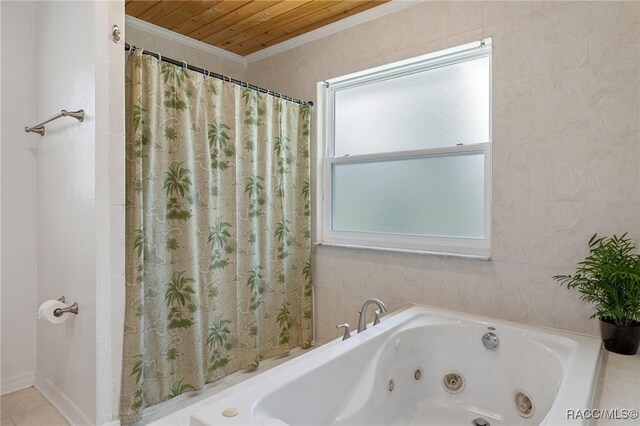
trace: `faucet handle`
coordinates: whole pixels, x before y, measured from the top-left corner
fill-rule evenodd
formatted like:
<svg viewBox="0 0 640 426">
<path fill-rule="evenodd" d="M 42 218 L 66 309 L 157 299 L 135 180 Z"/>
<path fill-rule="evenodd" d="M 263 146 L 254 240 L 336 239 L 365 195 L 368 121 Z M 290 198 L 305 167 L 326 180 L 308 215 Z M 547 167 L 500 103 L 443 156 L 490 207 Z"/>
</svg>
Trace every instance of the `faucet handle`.
<svg viewBox="0 0 640 426">
<path fill-rule="evenodd" d="M 380 317 L 382 313 L 379 309 L 375 311 L 375 315 L 373 324 L 374 326 L 380 323 Z"/>
<path fill-rule="evenodd" d="M 350 338 L 351 337 L 350 330 L 350 326 L 348 323 L 344 323 L 344 324 L 335 325 L 337 329 L 344 328 L 344 332 L 342 340 L 344 341 L 345 340 Z"/>
</svg>

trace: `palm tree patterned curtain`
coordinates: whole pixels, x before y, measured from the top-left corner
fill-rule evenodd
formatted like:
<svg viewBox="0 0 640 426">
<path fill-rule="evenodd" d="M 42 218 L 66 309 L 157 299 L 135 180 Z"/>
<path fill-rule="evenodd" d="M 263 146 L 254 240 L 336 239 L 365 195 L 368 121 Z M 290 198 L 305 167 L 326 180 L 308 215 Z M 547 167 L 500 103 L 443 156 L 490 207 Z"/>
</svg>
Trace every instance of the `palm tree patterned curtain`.
<svg viewBox="0 0 640 426">
<path fill-rule="evenodd" d="M 126 66 L 126 303 L 120 412 L 122 425 L 139 421 L 144 407 L 201 387 L 240 369 L 258 365 L 260 359 L 285 353 L 292 347 L 311 344 L 312 326 L 310 264 L 310 223 L 309 176 L 310 108 L 163 62 L 137 51 L 128 55 Z"/>
</svg>

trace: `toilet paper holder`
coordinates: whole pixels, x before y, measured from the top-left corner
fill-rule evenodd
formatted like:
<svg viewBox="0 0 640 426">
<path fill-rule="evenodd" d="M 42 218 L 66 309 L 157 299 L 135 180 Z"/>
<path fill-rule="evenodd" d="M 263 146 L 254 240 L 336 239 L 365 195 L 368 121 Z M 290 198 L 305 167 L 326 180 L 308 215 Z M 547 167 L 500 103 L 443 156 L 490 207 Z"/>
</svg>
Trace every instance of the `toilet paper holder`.
<svg viewBox="0 0 640 426">
<path fill-rule="evenodd" d="M 59 317 L 63 315 L 65 313 L 72 313 L 77 315 L 79 310 L 79 306 L 77 302 L 74 302 L 73 304 L 65 308 L 59 308 L 55 309 L 53 313 L 55 317 Z M 56 300 L 66 304 L 66 300 L 64 296 L 63 296 Z"/>
</svg>

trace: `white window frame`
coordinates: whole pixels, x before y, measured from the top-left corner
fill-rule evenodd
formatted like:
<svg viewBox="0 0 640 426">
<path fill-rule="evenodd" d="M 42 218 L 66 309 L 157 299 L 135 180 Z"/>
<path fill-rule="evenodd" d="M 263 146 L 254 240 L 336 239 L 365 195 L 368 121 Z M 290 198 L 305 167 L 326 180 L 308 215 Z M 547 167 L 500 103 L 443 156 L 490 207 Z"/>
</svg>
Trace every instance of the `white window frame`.
<svg viewBox="0 0 640 426">
<path fill-rule="evenodd" d="M 321 82 L 317 84 L 318 103 L 317 144 L 317 156 L 316 212 L 317 216 L 315 238 L 317 244 L 397 251 L 419 252 L 486 259 L 490 259 L 491 239 L 491 145 L 492 134 L 491 125 L 492 118 L 491 81 L 491 37 L 479 41 L 466 44 Z M 395 78 L 482 57 L 489 57 L 489 140 L 467 145 L 372 154 L 354 155 L 334 157 L 334 131 L 333 127 L 335 120 L 334 95 L 337 91 Z M 376 232 L 362 232 L 336 231 L 331 229 L 332 211 L 332 165 L 339 164 L 395 159 L 422 158 L 452 154 L 475 153 L 484 153 L 484 238 L 447 237 Z"/>
</svg>

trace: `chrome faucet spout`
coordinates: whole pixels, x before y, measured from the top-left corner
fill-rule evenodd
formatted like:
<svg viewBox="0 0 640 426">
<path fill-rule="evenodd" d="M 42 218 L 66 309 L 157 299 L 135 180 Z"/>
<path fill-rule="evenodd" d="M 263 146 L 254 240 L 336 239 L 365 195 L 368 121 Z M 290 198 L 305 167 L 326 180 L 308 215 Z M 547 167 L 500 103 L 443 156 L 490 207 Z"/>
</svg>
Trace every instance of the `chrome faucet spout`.
<svg viewBox="0 0 640 426">
<path fill-rule="evenodd" d="M 367 329 L 366 321 L 367 309 L 371 304 L 375 304 L 378 306 L 378 310 L 376 310 L 376 315 L 375 320 L 373 325 L 377 325 L 380 321 L 380 315 L 389 311 L 386 306 L 380 299 L 370 299 L 365 301 L 359 313 L 358 333 L 359 333 Z"/>
</svg>

